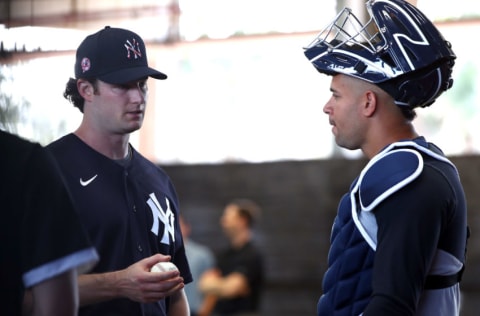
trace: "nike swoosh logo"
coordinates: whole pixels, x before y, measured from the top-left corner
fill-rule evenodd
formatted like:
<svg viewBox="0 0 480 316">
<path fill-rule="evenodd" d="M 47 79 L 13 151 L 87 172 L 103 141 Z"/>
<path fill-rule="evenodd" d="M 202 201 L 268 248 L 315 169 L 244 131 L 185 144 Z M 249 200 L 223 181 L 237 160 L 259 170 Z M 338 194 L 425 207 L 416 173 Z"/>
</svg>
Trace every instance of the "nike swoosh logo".
<svg viewBox="0 0 480 316">
<path fill-rule="evenodd" d="M 95 180 L 95 179 L 98 175 L 97 173 L 96 175 L 89 179 L 84 181 L 81 177 L 80 180 L 80 184 L 85 187 L 86 186 L 90 184 L 91 182 Z"/>
</svg>

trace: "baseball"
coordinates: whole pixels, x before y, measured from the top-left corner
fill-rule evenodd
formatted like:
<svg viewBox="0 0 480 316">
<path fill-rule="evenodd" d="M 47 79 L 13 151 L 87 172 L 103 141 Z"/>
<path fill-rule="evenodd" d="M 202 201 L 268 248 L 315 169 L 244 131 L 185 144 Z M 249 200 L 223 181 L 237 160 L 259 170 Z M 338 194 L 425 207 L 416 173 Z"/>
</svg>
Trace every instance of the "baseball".
<svg viewBox="0 0 480 316">
<path fill-rule="evenodd" d="M 165 272 L 174 270 L 178 270 L 176 266 L 176 265 L 171 262 L 159 262 L 153 266 L 150 271 L 153 272 Z"/>
</svg>

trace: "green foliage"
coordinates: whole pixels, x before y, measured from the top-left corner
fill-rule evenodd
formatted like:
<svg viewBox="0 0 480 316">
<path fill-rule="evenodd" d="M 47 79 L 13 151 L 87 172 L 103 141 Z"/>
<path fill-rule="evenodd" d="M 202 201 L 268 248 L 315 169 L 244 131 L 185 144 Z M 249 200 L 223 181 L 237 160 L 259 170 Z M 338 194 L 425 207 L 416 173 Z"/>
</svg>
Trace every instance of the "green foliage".
<svg viewBox="0 0 480 316">
<path fill-rule="evenodd" d="M 22 115 L 23 111 L 29 107 L 29 102 L 24 99 L 19 100 L 21 101 L 16 101 L 13 96 L 8 90 L 7 86 L 10 81 L 14 80 L 7 78 L 3 71 L 4 68 L 0 68 L 0 128 L 17 134 L 17 129 L 18 125 L 22 122 Z"/>
<path fill-rule="evenodd" d="M 463 117 L 467 120 L 472 117 L 477 113 L 478 109 L 478 104 L 475 102 L 477 94 L 478 69 L 475 63 L 469 62 L 463 67 L 459 69 L 459 75 L 456 76 L 457 78 L 451 91 L 447 95 L 449 99 L 454 106 L 461 111 Z"/>
</svg>

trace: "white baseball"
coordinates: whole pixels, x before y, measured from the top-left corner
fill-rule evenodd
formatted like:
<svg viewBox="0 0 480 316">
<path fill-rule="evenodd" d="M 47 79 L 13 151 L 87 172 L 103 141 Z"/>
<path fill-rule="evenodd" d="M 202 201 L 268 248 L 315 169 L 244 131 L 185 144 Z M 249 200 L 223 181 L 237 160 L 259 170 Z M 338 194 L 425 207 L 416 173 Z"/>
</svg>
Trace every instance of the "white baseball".
<svg viewBox="0 0 480 316">
<path fill-rule="evenodd" d="M 178 270 L 176 266 L 176 265 L 171 262 L 159 262 L 153 266 L 150 271 L 153 272 L 165 272 L 174 270 Z"/>
</svg>

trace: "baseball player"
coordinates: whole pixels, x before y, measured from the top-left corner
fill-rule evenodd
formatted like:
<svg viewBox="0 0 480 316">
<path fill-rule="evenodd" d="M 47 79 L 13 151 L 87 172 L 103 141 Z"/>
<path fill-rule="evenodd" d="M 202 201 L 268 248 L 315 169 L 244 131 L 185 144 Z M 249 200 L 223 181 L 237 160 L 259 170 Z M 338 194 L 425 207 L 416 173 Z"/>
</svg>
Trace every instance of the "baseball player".
<svg viewBox="0 0 480 316">
<path fill-rule="evenodd" d="M 136 33 L 120 28 L 107 27 L 85 38 L 76 51 L 75 78 L 70 78 L 64 94 L 83 114 L 82 122 L 76 131 L 61 138 L 48 146 L 56 158 L 71 191 L 81 219 L 100 255 L 100 261 L 92 272 L 79 277 L 80 299 L 80 315 L 124 315 L 133 316 L 188 315 L 189 309 L 183 288 L 185 284 L 192 281 L 178 220 L 179 213 L 177 196 L 173 184 L 165 172 L 140 154 L 129 143 L 129 134 L 141 128 L 144 117 L 147 98 L 147 78 L 166 79 L 166 75 L 148 66 L 144 42 Z M 172 261 L 179 270 L 154 273 L 149 270 L 160 261 Z"/>
<path fill-rule="evenodd" d="M 305 55 L 318 71 L 331 76 L 331 97 L 323 108 L 328 117 L 336 143 L 346 149 L 361 149 L 369 161 L 340 202 L 332 230 L 327 270 L 323 279 L 323 293 L 318 301 L 317 312 L 318 316 L 362 316 L 395 315 L 451 316 L 460 314 L 460 282 L 465 262 L 466 241 L 468 233 L 465 196 L 456 168 L 444 155 L 441 150 L 416 132 L 412 122 L 416 115 L 415 108 L 431 106 L 441 94 L 452 86 L 451 74 L 455 58 L 450 43 L 446 41 L 428 18 L 414 6 L 403 0 L 370 0 L 365 3 L 371 20 L 362 25 L 349 8 L 345 8 L 305 49 Z"/>
</svg>

